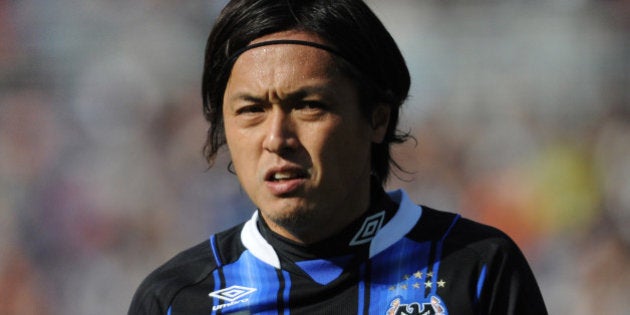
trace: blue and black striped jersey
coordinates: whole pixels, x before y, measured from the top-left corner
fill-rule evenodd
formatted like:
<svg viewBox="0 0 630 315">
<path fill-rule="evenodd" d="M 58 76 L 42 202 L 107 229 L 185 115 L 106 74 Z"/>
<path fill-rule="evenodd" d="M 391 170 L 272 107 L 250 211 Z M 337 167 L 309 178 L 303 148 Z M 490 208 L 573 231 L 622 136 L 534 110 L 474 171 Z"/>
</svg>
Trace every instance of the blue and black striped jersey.
<svg viewBox="0 0 630 315">
<path fill-rule="evenodd" d="M 383 196 L 382 201 L 374 203 L 366 214 L 337 236 L 316 244 L 305 246 L 293 243 L 273 233 L 255 213 L 249 221 L 213 236 L 208 240 L 179 254 L 147 277 L 135 295 L 128 314 L 188 314 L 418 314 L 546 314 L 545 306 L 536 281 L 522 253 L 509 237 L 496 229 L 462 218 L 458 215 L 415 205 L 404 192 L 399 190 Z"/>
</svg>

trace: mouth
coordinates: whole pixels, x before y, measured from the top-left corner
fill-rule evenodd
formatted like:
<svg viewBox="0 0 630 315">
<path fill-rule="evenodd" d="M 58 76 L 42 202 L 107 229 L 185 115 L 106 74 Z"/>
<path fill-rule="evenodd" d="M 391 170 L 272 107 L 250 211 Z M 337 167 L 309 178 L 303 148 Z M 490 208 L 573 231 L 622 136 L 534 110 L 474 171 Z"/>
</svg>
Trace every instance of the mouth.
<svg viewBox="0 0 630 315">
<path fill-rule="evenodd" d="M 271 194 L 280 197 L 284 197 L 291 196 L 300 191 L 310 175 L 307 171 L 301 168 L 293 167 L 289 168 L 272 169 L 266 173 L 265 180 L 266 186 Z"/>
<path fill-rule="evenodd" d="M 287 181 L 292 180 L 301 179 L 305 179 L 308 177 L 308 173 L 304 170 L 295 168 L 296 169 L 287 169 L 272 171 L 268 172 L 267 176 L 265 178 L 266 181 L 275 182 Z"/>
</svg>

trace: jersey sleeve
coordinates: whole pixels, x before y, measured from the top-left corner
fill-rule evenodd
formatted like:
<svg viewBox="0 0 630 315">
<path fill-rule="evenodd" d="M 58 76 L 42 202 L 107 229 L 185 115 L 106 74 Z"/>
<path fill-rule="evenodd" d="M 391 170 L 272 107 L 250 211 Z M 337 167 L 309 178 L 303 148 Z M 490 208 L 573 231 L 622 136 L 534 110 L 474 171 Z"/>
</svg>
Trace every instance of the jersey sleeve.
<svg viewBox="0 0 630 315">
<path fill-rule="evenodd" d="M 547 314 L 543 298 L 532 271 L 520 249 L 507 235 L 497 231 L 498 235 L 485 244 L 485 248 L 481 251 L 484 262 L 477 287 L 477 293 L 479 300 L 480 314 L 494 314 L 498 315 L 513 314 Z"/>
<path fill-rule="evenodd" d="M 128 311 L 128 315 L 150 315 L 167 314 L 167 307 L 166 298 L 161 298 L 161 297 L 166 297 L 163 292 L 151 284 L 146 282 L 150 279 L 148 278 L 143 282 L 134 295 L 132 302 Z"/>
<path fill-rule="evenodd" d="M 182 289 L 197 282 L 215 269 L 216 265 L 209 243 L 206 241 L 182 252 L 151 273 L 141 284 L 134 294 L 130 307 L 128 311 L 128 315 L 166 315 L 172 301 Z"/>
</svg>

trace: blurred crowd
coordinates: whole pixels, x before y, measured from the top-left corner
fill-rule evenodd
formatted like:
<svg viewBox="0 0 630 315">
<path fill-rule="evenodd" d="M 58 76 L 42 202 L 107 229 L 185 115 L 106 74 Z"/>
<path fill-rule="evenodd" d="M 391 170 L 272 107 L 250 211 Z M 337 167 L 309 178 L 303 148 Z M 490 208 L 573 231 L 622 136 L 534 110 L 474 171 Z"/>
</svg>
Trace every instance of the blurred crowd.
<svg viewBox="0 0 630 315">
<path fill-rule="evenodd" d="M 224 151 L 213 168 L 208 168 L 201 153 L 207 127 L 201 115 L 200 83 L 205 40 L 216 16 L 226 1 L 21 0 L 0 2 L 0 314 L 124 314 L 135 289 L 146 274 L 180 250 L 204 240 L 209 235 L 248 218 L 254 208 L 227 169 L 229 158 Z M 395 172 L 388 186 L 406 188 L 419 203 L 463 215 L 503 229 L 516 240 L 533 266 L 551 314 L 626 314 L 630 308 L 627 292 L 630 287 L 630 24 L 630 1 L 525 1 L 469 1 L 373 0 L 368 2 L 397 39 L 412 71 L 412 93 L 403 111 L 402 130 L 411 132 L 416 139 L 395 148 L 395 157 L 405 170 Z"/>
</svg>

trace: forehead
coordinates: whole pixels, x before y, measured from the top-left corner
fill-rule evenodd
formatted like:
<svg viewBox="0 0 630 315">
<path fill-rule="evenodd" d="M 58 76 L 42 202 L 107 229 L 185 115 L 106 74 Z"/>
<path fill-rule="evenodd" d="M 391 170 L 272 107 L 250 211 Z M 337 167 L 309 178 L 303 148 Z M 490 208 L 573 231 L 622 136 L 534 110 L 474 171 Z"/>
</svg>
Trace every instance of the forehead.
<svg viewBox="0 0 630 315">
<path fill-rule="evenodd" d="M 345 76 L 340 76 L 339 68 L 332 53 L 324 49 L 303 44 L 289 43 L 273 43 L 253 48 L 244 51 L 236 60 L 232 68 L 228 86 L 233 87 L 252 84 L 260 87 L 267 85 L 281 84 L 286 87 L 307 84 L 311 81 L 331 81 Z M 325 45 L 324 41 L 316 35 L 309 33 L 293 31 L 289 31 L 267 35 L 252 41 L 250 45 L 279 40 L 296 40 Z"/>
<path fill-rule="evenodd" d="M 252 41 L 243 50 L 245 51 L 235 58 L 235 63 L 251 63 L 252 60 L 263 64 L 279 58 L 280 64 L 303 64 L 307 63 L 312 64 L 321 63 L 319 64 L 329 63 L 335 59 L 333 56 L 338 54 L 335 48 L 327 44 L 321 37 L 316 34 L 308 32 L 291 30 L 271 34 L 263 36 Z"/>
<path fill-rule="evenodd" d="M 320 49 L 303 45 L 289 44 L 274 44 L 268 46 L 258 47 L 244 52 L 235 62 L 232 69 L 232 76 L 237 75 L 254 76 L 263 74 L 282 75 L 322 75 L 320 76 L 334 75 L 337 71 L 337 67 L 330 53 Z"/>
</svg>

